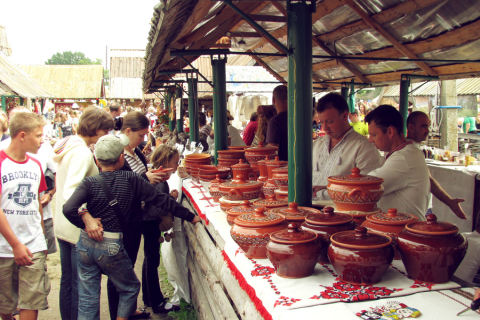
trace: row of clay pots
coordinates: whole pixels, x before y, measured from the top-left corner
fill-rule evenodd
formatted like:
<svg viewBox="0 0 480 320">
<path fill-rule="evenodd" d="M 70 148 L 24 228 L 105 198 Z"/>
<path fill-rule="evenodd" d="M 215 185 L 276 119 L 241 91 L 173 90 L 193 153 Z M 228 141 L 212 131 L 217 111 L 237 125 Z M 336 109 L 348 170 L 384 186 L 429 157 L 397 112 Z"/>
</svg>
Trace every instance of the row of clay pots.
<svg viewBox="0 0 480 320">
<path fill-rule="evenodd" d="M 191 154 L 185 156 L 185 164 L 186 170 L 188 174 L 192 175 L 192 169 L 199 171 L 198 170 L 198 166 L 203 165 L 210 165 L 211 163 L 211 156 L 208 154 Z"/>
</svg>

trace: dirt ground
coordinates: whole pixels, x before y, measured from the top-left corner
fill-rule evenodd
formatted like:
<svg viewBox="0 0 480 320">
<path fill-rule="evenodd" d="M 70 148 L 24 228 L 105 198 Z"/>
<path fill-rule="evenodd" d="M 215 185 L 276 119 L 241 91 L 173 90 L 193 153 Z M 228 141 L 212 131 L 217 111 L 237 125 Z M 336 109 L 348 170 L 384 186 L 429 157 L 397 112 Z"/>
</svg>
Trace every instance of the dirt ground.
<svg viewBox="0 0 480 320">
<path fill-rule="evenodd" d="M 61 271 L 60 262 L 60 255 L 58 251 L 56 253 L 48 255 L 47 260 L 47 267 L 51 282 L 51 290 L 48 297 L 49 307 L 47 310 L 40 311 L 38 319 L 41 320 L 61 320 L 59 308 L 59 295 Z M 106 285 L 107 280 L 106 276 L 102 276 L 101 299 L 100 306 L 101 320 L 110 320 L 109 316 Z M 172 296 L 172 288 L 166 280 L 166 274 L 162 264 L 159 269 L 162 293 L 168 298 Z M 141 279 L 141 274 L 142 264 L 144 256 L 143 251 L 143 239 L 142 242 L 135 267 L 135 271 L 139 279 Z M 147 311 L 151 312 L 151 319 L 158 320 L 162 320 L 173 319 L 164 314 L 154 314 L 149 307 Z M 144 306 L 140 293 L 138 297 L 138 306 L 139 308 Z M 53 214 L 55 216 L 55 196 L 51 202 Z"/>
</svg>

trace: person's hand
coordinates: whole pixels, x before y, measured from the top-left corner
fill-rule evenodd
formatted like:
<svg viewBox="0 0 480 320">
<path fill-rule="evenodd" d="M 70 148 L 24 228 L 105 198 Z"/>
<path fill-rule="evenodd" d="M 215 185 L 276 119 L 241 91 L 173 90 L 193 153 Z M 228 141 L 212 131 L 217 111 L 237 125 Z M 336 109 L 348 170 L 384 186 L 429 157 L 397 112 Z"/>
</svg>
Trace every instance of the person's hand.
<svg viewBox="0 0 480 320">
<path fill-rule="evenodd" d="M 199 216 L 195 216 L 195 218 L 190 222 L 193 224 L 198 223 L 196 222 L 201 222 L 201 220 Z"/>
<path fill-rule="evenodd" d="M 453 211 L 458 218 L 463 219 L 467 219 L 467 217 L 460 204 L 461 203 L 465 201 L 465 199 L 453 198 L 455 199 L 450 199 L 448 203 L 449 208 Z"/>
<path fill-rule="evenodd" d="M 82 219 L 85 224 L 85 230 L 90 238 L 95 240 L 99 242 L 103 241 L 103 226 L 101 222 L 101 218 L 94 218 L 88 213 L 86 213 L 82 215 Z"/>
<path fill-rule="evenodd" d="M 170 192 L 170 196 L 172 196 L 176 201 L 178 198 L 179 192 L 177 190 L 173 190 Z"/>
<path fill-rule="evenodd" d="M 478 300 L 476 299 L 480 298 L 480 288 L 477 288 L 475 291 L 473 300 Z"/>
<path fill-rule="evenodd" d="M 312 189 L 313 198 L 314 196 L 315 198 L 318 191 L 326 189 L 326 186 L 313 186 Z"/>
<path fill-rule="evenodd" d="M 51 195 L 49 193 L 45 193 L 42 197 L 40 201 L 40 203 L 42 206 L 43 209 L 52 199 Z"/>
<path fill-rule="evenodd" d="M 147 177 L 149 181 L 152 185 L 155 185 L 160 182 L 167 180 L 167 176 L 166 173 L 162 172 L 157 172 L 155 173 L 151 171 L 147 171 L 146 174 Z"/>
<path fill-rule="evenodd" d="M 13 247 L 12 247 L 15 263 L 20 266 L 31 265 L 34 263 L 32 261 L 33 255 L 31 252 L 24 244 L 20 243 L 19 244 Z"/>
</svg>

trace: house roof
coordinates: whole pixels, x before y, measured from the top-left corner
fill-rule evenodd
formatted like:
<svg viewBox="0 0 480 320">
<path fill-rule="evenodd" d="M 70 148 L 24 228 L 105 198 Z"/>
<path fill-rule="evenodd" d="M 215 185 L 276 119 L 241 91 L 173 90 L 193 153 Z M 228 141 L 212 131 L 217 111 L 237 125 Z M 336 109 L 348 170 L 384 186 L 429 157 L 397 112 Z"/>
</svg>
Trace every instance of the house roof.
<svg viewBox="0 0 480 320">
<path fill-rule="evenodd" d="M 41 84 L 13 62 L 10 58 L 6 56 L 4 52 L 0 51 L 0 95 L 16 95 L 25 98 L 51 98 L 55 96 L 48 90 L 44 88 Z"/>
<path fill-rule="evenodd" d="M 456 80 L 456 89 L 457 95 L 480 95 L 480 78 L 472 78 L 470 79 L 460 79 Z M 439 92 L 438 89 L 439 81 L 433 81 L 424 84 L 422 83 L 416 83 L 412 84 L 409 91 L 415 90 L 412 93 L 413 96 L 433 96 Z M 383 96 L 388 97 L 395 97 L 399 96 L 400 88 L 399 84 L 398 85 L 390 86 Z"/>
<path fill-rule="evenodd" d="M 401 74 L 438 75 L 441 80 L 466 78 L 480 75 L 480 63 L 400 61 L 339 60 L 334 57 L 392 58 L 450 60 L 480 60 L 480 0 L 324 0 L 316 2 L 316 10 L 312 14 L 312 32 L 313 54 L 325 57 L 313 59 L 313 81 L 359 82 L 370 83 L 375 86 L 398 83 Z M 259 56 L 258 53 L 281 53 L 281 49 L 222 1 L 200 0 L 168 0 L 159 3 L 154 9 L 145 57 L 144 91 L 156 91 L 154 81 L 168 80 L 168 76 L 158 74 L 158 71 L 176 70 L 188 66 L 181 58 L 169 56 L 172 50 L 208 49 L 218 47 L 220 37 L 230 37 L 232 51 L 236 51 L 240 40 L 244 39 L 252 58 L 279 80 L 288 81 L 288 65 L 286 56 Z M 259 24 L 275 38 L 285 45 L 287 40 L 286 1 L 232 1 L 235 5 Z M 341 84 L 314 84 L 314 88 L 327 90 L 338 89 Z M 194 61 L 199 56 L 185 56 L 188 61 Z"/>
<path fill-rule="evenodd" d="M 44 87 L 51 92 L 55 98 L 70 99 L 97 99 L 102 97 L 103 81 L 103 65 L 37 65 L 33 66 L 24 64 L 21 68 L 34 78 Z"/>
</svg>

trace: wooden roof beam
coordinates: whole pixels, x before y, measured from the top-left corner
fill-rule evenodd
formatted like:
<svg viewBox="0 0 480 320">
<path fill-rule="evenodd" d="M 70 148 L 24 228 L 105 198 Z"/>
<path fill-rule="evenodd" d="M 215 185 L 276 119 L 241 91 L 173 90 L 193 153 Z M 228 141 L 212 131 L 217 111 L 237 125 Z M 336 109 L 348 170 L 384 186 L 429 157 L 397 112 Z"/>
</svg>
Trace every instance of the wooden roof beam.
<svg viewBox="0 0 480 320">
<path fill-rule="evenodd" d="M 285 17 L 287 17 L 287 12 L 285 8 L 279 3 L 281 2 L 275 1 L 271 1 L 270 3 Z"/>
<path fill-rule="evenodd" d="M 262 38 L 262 35 L 256 32 L 230 32 L 230 36 L 233 37 L 254 38 Z"/>
<path fill-rule="evenodd" d="M 252 15 L 249 15 L 252 19 L 256 21 L 269 22 L 279 22 L 286 23 L 287 21 L 286 17 L 284 16 L 265 15 L 254 14 L 250 14 Z"/>
<path fill-rule="evenodd" d="M 409 58 L 412 59 L 418 59 L 418 57 L 414 54 L 395 38 L 382 27 L 376 21 L 372 19 L 364 9 L 353 0 L 345 0 L 350 7 L 371 27 L 381 34 L 388 41 L 399 51 Z M 429 66 L 423 62 L 415 62 L 419 67 L 430 76 L 437 76 L 437 73 Z"/>
<path fill-rule="evenodd" d="M 286 82 L 286 80 L 282 77 L 269 66 L 269 65 L 262 61 L 262 59 L 256 55 L 255 54 L 255 53 L 250 50 L 247 50 L 247 52 L 251 53 L 250 57 L 251 57 L 259 64 L 264 68 L 271 74 L 279 81 L 282 82 Z"/>
</svg>

